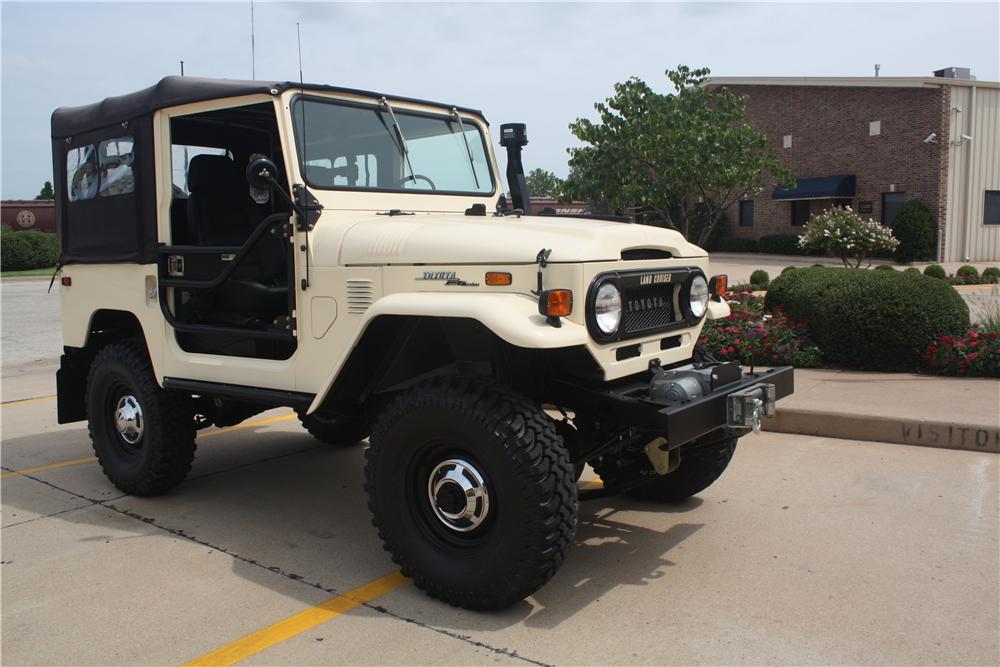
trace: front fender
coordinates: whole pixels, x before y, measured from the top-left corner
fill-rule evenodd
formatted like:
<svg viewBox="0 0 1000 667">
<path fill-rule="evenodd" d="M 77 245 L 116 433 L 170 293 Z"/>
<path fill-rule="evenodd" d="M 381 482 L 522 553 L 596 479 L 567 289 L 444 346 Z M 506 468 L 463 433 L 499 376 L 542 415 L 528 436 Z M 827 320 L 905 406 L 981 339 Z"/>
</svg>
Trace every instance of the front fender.
<svg viewBox="0 0 1000 667">
<path fill-rule="evenodd" d="M 589 341 L 586 327 L 564 319 L 560 320 L 563 326 L 555 327 L 547 323 L 546 318 L 538 313 L 538 303 L 536 298 L 520 294 L 493 294 L 473 293 L 465 294 L 432 292 L 393 293 L 377 301 L 366 313 L 366 323 L 381 315 L 407 315 L 431 317 L 470 318 L 480 322 L 501 339 L 515 346 L 538 349 L 560 348 L 585 344 Z"/>
<path fill-rule="evenodd" d="M 586 345 L 589 339 L 586 327 L 562 318 L 560 328 L 547 323 L 546 318 L 538 313 L 537 300 L 533 297 L 515 293 L 485 294 L 481 292 L 459 293 L 427 292 L 393 293 L 380 299 L 365 311 L 364 319 L 351 350 L 361 341 L 372 321 L 381 316 L 411 316 L 445 318 L 463 318 L 477 320 L 499 338 L 514 346 L 532 349 L 551 349 Z M 313 412 L 320 406 L 339 376 L 341 368 L 338 367 L 315 398 L 308 411 Z"/>
</svg>

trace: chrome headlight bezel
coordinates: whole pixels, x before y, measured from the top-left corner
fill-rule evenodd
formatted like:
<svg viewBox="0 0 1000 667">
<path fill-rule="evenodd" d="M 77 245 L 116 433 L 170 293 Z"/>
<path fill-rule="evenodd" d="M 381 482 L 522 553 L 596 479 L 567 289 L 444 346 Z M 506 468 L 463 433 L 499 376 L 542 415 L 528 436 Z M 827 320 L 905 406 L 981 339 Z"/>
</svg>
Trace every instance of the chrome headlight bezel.
<svg viewBox="0 0 1000 667">
<path fill-rule="evenodd" d="M 687 282 L 683 297 L 684 306 L 687 313 L 693 321 L 700 321 L 706 314 L 711 296 L 707 279 L 700 271 L 692 274 Z"/>
<path fill-rule="evenodd" d="M 609 339 L 615 338 L 621 325 L 623 312 L 622 293 L 615 281 L 607 280 L 596 286 L 589 314 L 594 327 L 601 337 Z M 602 322 L 602 316 L 610 316 L 604 318 L 606 322 Z"/>
</svg>

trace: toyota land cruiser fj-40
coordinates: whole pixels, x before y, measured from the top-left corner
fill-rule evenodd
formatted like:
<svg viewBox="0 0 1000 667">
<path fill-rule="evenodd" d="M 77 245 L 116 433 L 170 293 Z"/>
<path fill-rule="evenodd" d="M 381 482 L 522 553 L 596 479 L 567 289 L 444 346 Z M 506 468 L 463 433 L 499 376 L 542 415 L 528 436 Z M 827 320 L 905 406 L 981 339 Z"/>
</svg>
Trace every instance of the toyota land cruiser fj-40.
<svg viewBox="0 0 1000 667">
<path fill-rule="evenodd" d="M 695 346 L 704 320 L 728 316 L 725 276 L 710 276 L 706 253 L 674 231 L 597 216 L 526 215 L 528 201 L 520 153 L 527 140 L 523 124 L 500 126 L 512 203 L 507 207 L 485 117 L 473 109 L 329 86 L 170 77 L 145 90 L 52 114 L 57 219 L 62 247 L 61 299 L 64 352 L 57 378 L 59 423 L 87 420 L 96 456 L 110 481 L 127 494 L 161 494 L 181 483 L 191 467 L 199 429 L 235 424 L 269 408 L 291 406 L 311 435 L 332 445 L 351 446 L 367 438 L 365 486 L 375 527 L 394 561 L 426 592 L 450 603 L 474 609 L 500 608 L 533 593 L 555 573 L 573 542 L 579 497 L 577 479 L 587 462 L 602 477 L 604 494 L 624 492 L 652 501 L 678 501 L 704 490 L 724 472 L 738 441 L 793 388 L 791 368 L 747 373 L 736 363 L 719 363 Z"/>
</svg>

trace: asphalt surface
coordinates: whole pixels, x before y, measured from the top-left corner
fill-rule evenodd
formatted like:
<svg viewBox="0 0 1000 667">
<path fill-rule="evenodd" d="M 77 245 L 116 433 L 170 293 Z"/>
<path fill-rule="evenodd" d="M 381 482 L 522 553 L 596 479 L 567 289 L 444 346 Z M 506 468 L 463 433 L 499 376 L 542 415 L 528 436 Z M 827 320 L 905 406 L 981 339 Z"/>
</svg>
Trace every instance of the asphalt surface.
<svg viewBox="0 0 1000 667">
<path fill-rule="evenodd" d="M 52 398 L 2 406 L 2 663 L 7 664 L 178 664 L 214 655 L 208 662 L 276 664 L 996 664 L 998 660 L 998 459 L 997 455 L 775 434 L 746 437 L 724 477 L 702 495 L 680 506 L 664 507 L 619 497 L 583 503 L 576 542 L 559 574 L 533 597 L 500 613 L 471 613 L 431 600 L 399 577 L 371 527 L 362 487 L 363 445 L 340 449 L 316 442 L 285 411 L 272 411 L 235 430 L 202 432 L 193 473 L 175 492 L 152 500 L 123 496 L 106 481 L 92 455 L 84 424 L 55 425 Z"/>
</svg>

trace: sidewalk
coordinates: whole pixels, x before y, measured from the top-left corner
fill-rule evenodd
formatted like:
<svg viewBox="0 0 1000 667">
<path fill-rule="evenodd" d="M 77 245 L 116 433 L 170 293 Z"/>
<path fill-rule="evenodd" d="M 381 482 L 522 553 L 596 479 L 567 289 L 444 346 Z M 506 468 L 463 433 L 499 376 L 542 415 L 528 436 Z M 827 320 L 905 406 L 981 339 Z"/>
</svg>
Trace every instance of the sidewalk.
<svg viewBox="0 0 1000 667">
<path fill-rule="evenodd" d="M 1000 380 L 985 378 L 950 378 L 934 376 L 829 370 L 796 369 L 795 374 L 795 393 L 779 402 L 776 417 L 765 421 L 764 430 L 819 436 L 1000 453 Z"/>
</svg>

